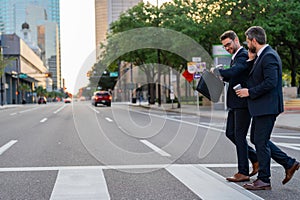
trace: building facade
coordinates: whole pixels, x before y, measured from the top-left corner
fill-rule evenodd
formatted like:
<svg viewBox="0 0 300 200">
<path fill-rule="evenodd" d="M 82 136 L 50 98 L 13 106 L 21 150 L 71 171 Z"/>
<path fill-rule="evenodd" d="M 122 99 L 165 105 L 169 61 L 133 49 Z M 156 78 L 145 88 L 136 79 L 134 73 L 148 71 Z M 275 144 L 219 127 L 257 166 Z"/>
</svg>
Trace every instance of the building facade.
<svg viewBox="0 0 300 200">
<path fill-rule="evenodd" d="M 53 77 L 53 85 L 52 89 L 56 90 L 61 89 L 61 73 L 60 50 L 60 13 L 59 0 L 0 0 L 0 32 L 4 34 L 16 34 L 27 42 L 24 36 L 24 31 L 21 26 L 26 22 L 30 27 L 30 43 L 27 44 L 32 47 L 34 49 L 40 49 L 42 58 L 44 64 L 51 73 Z M 55 58 L 55 63 L 53 59 L 53 58 Z"/>
<path fill-rule="evenodd" d="M 96 48 L 96 52 L 97 60 L 100 53 L 100 49 L 99 48 L 101 43 L 105 42 L 109 27 L 111 23 L 118 19 L 121 14 L 126 11 L 130 8 L 136 5 L 140 2 L 142 2 L 142 0 L 95 0 L 95 25 L 96 45 L 95 43 Z"/>
<path fill-rule="evenodd" d="M 28 103 L 32 103 L 36 100 L 36 96 L 33 92 L 37 86 L 41 86 L 46 88 L 47 84 L 52 82 L 51 78 L 47 78 L 45 75 L 49 70 L 44 66 L 43 62 L 40 58 L 20 37 L 15 34 L 1 34 L 1 56 L 3 56 L 3 59 L 9 59 L 9 60 L 4 69 L 4 72 L 1 78 L 2 83 L 3 87 L 2 100 L 3 100 L 2 104 L 18 104 L 24 101 Z M 21 86 L 26 84 L 30 90 L 22 91 Z"/>
</svg>

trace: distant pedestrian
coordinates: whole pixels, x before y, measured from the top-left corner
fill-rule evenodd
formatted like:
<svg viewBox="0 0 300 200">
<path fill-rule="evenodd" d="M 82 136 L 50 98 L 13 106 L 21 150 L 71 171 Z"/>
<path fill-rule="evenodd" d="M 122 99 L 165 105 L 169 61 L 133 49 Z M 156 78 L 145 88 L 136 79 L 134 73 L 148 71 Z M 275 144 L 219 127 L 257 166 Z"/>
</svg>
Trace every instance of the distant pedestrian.
<svg viewBox="0 0 300 200">
<path fill-rule="evenodd" d="M 270 169 L 271 159 L 271 153 L 273 159 L 285 168 L 285 177 L 281 183 L 286 184 L 294 175 L 295 171 L 299 169 L 300 165 L 295 159 L 290 157 L 270 141 L 271 134 L 277 117 L 283 110 L 282 77 L 282 65 L 281 60 L 277 52 L 266 43 L 266 34 L 264 28 L 257 26 L 250 27 L 245 33 L 249 52 L 249 57 L 253 58 L 255 55 L 257 57 L 251 69 L 247 83 L 247 87 L 236 91 L 236 94 L 241 98 L 245 98 L 247 97 L 249 110 L 252 117 L 251 132 L 250 138 L 256 149 L 259 166 L 258 177 L 253 183 L 244 185 L 244 188 L 251 190 L 266 190 L 271 189 L 270 177 L 271 175 Z"/>
</svg>

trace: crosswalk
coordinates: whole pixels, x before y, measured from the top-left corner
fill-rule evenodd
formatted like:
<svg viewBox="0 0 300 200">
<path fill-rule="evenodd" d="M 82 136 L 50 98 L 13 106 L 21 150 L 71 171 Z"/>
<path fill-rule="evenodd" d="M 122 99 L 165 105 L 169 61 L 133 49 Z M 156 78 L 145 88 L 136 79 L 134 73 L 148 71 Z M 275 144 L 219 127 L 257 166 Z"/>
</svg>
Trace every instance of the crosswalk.
<svg viewBox="0 0 300 200">
<path fill-rule="evenodd" d="M 105 166 L 73 166 L 51 167 L 36 167 L 14 168 L 0 168 L 0 172 L 11 172 L 16 171 L 23 172 L 46 171 L 58 171 L 56 179 L 50 199 L 51 200 L 67 200 L 71 199 L 82 200 L 106 200 L 110 199 L 110 192 L 108 189 L 106 180 L 104 175 L 106 170 L 111 169 L 119 170 L 146 169 L 164 169 L 178 180 L 201 199 L 209 200 L 212 199 L 237 199 L 241 200 L 262 199 L 262 198 L 246 190 L 240 186 L 234 183 L 227 182 L 225 178 L 208 168 L 215 167 L 236 167 L 236 164 L 180 164 L 164 165 L 158 164 L 160 165 L 127 165 Z"/>
</svg>

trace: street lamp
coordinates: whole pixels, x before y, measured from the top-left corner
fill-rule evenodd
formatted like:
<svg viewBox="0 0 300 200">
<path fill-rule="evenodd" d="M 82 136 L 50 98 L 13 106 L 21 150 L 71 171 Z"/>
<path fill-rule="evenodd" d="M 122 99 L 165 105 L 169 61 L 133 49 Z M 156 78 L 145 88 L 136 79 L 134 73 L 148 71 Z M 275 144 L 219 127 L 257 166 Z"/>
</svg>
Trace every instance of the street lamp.
<svg viewBox="0 0 300 200">
<path fill-rule="evenodd" d="M 3 73 L 0 74 L 0 86 L 1 102 L 1 106 L 5 105 L 4 104 L 4 91 L 5 87 L 4 89 L 3 78 L 3 74 L 5 74 L 5 65 L 6 65 L 4 61 L 3 55 L 2 51 L 3 53 L 3 48 L 8 48 L 5 46 L 6 47 L 2 46 L 1 41 L 0 39 L 0 70 L 3 70 Z M 1 38 L 1 33 L 0 36 Z"/>
<path fill-rule="evenodd" d="M 0 82 L 0 86 L 1 100 L 1 106 L 3 106 L 3 98 L 4 100 L 3 95 L 4 90 L 3 86 L 3 82 L 2 78 L 3 74 L 1 72 Z M 0 61 L 1 65 L 3 63 L 2 60 L 3 62 L 2 47 L 0 43 L 0 45 Z M 4 65 L 2 66 L 0 66 L 2 68 L 0 69 L 1 71 L 3 66 L 3 73 L 4 71 Z"/>
</svg>

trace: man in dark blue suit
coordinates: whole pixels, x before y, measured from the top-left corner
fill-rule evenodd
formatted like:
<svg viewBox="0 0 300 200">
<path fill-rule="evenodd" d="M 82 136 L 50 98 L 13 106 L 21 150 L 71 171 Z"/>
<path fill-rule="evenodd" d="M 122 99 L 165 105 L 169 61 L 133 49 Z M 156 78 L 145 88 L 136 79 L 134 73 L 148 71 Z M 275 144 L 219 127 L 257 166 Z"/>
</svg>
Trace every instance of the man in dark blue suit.
<svg viewBox="0 0 300 200">
<path fill-rule="evenodd" d="M 247 97 L 249 110 L 252 117 L 251 132 L 250 138 L 256 149 L 259 166 L 258 177 L 253 183 L 244 185 L 244 188 L 251 190 L 266 190 L 271 189 L 270 178 L 271 174 L 270 170 L 271 154 L 273 159 L 284 167 L 286 175 L 282 182 L 284 184 L 288 182 L 292 177 L 295 171 L 299 169 L 300 165 L 295 159 L 290 157 L 270 141 L 271 134 L 275 123 L 276 118 L 283 110 L 282 77 L 282 65 L 281 60 L 276 51 L 266 44 L 266 34 L 263 28 L 256 26 L 251 27 L 245 32 L 247 43 L 249 50 L 249 58 L 253 59 L 256 54 L 256 58 L 253 64 L 247 83 L 247 87 L 236 91 L 236 93 L 239 97 L 243 98 Z"/>
<path fill-rule="evenodd" d="M 226 69 L 215 69 L 213 70 L 216 75 L 220 75 L 224 81 L 229 83 L 229 87 L 227 93 L 227 100 L 228 114 L 226 128 L 226 135 L 236 146 L 238 165 L 238 173 L 234 174 L 234 176 L 226 178 L 228 181 L 235 182 L 249 181 L 251 176 L 255 175 L 258 171 L 258 163 L 255 150 L 248 145 L 246 138 L 250 123 L 251 119 L 250 114 L 248 110 L 247 100 L 238 97 L 235 92 L 233 87 L 240 83 L 242 87 L 246 87 L 246 82 L 250 69 L 247 63 L 248 57 L 248 53 L 246 49 L 241 46 L 238 38 L 235 32 L 230 30 L 223 33 L 220 37 L 221 42 L 228 53 L 229 52 L 232 56 L 231 61 L 230 68 Z M 249 166 L 248 157 L 252 163 L 253 169 L 249 175 Z"/>
</svg>

